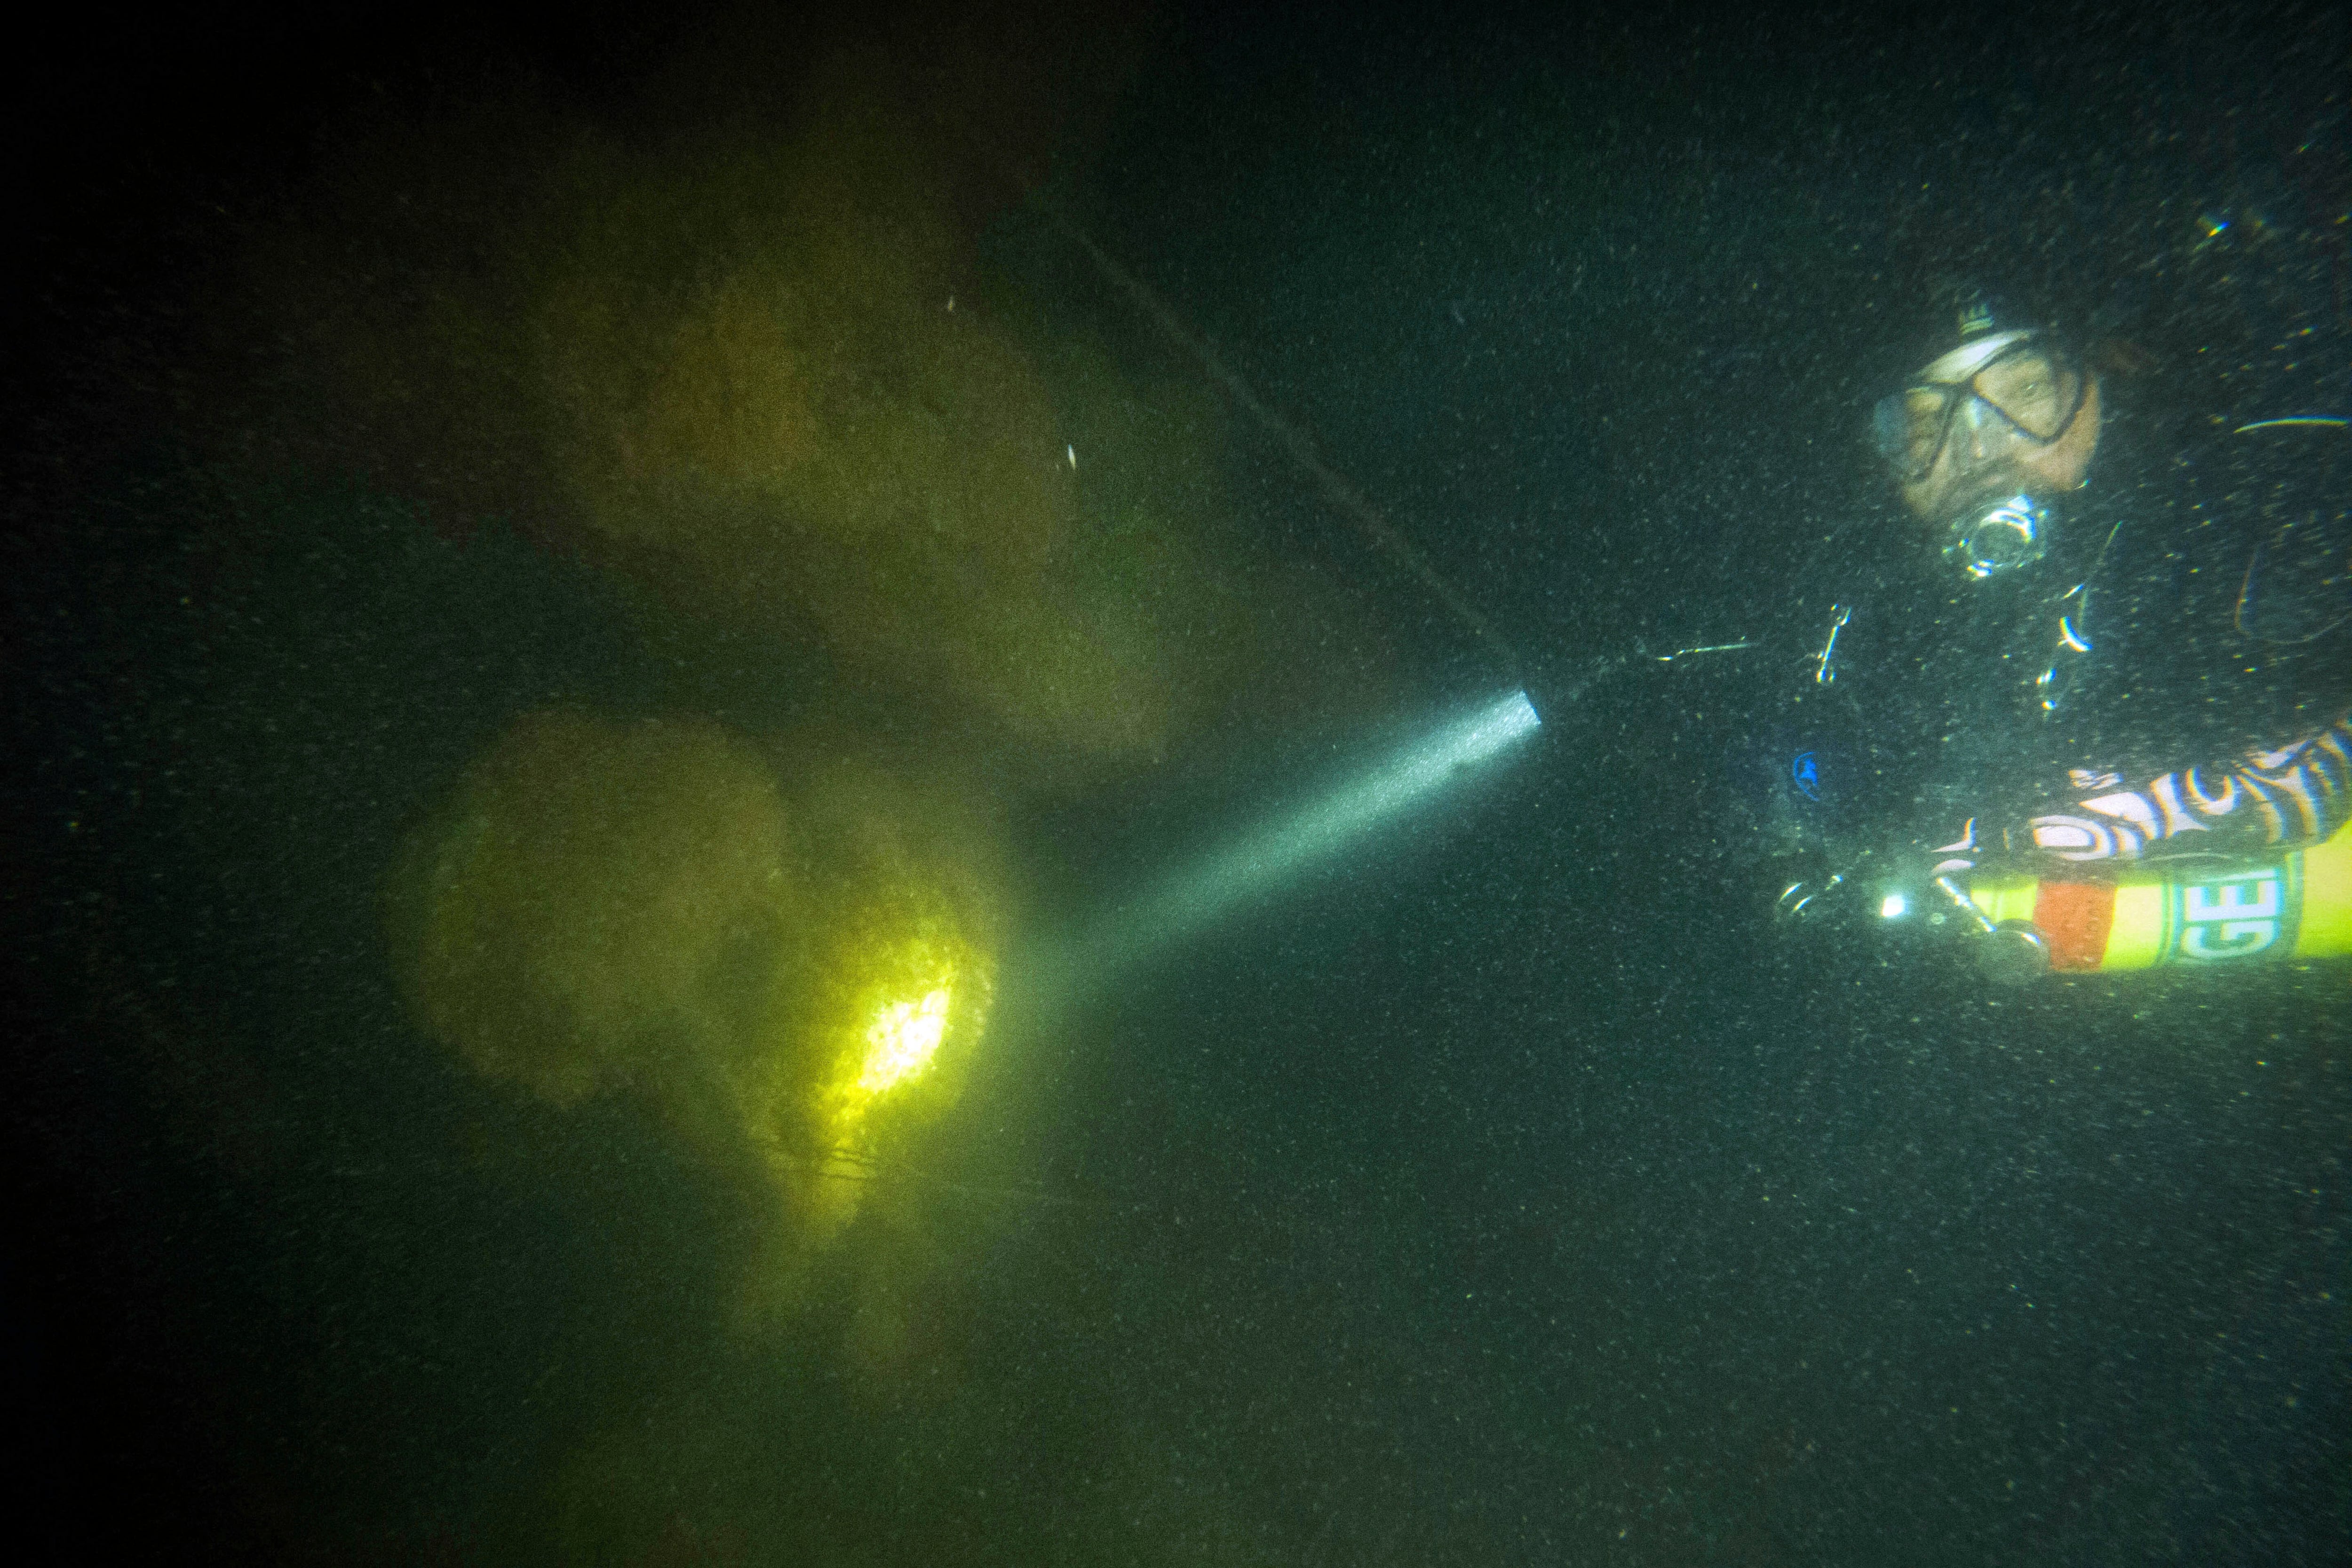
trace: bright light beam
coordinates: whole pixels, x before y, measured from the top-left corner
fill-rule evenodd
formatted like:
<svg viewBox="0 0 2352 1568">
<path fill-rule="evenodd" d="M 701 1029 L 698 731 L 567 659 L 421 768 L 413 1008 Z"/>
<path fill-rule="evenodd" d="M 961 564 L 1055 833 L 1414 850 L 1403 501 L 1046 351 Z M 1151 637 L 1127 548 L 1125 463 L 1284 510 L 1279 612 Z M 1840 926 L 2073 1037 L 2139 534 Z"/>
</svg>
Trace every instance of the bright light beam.
<svg viewBox="0 0 2352 1568">
<path fill-rule="evenodd" d="M 1328 857 L 1538 727 L 1540 721 L 1526 693 L 1520 690 L 1412 743 L 1366 775 L 1290 815 L 1246 834 L 1198 864 L 1174 872 L 1120 913 L 1095 947 L 1095 962 L 1115 965 L 1208 926 L 1245 902 L 1291 880 L 1309 864 Z"/>
</svg>

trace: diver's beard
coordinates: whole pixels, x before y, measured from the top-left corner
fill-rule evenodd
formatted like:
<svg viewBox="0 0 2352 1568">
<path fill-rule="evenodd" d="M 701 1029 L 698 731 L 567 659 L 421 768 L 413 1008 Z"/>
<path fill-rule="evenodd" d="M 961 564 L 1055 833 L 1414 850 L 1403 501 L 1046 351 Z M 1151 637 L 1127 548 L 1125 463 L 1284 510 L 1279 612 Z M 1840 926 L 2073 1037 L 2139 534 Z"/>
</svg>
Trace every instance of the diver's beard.
<svg viewBox="0 0 2352 1568">
<path fill-rule="evenodd" d="M 2048 552 L 2059 519 L 2052 502 L 2011 484 L 1977 487 L 1963 502 L 1948 509 L 1943 532 L 1942 556 L 1975 582 L 2020 572 L 2037 564 Z"/>
</svg>

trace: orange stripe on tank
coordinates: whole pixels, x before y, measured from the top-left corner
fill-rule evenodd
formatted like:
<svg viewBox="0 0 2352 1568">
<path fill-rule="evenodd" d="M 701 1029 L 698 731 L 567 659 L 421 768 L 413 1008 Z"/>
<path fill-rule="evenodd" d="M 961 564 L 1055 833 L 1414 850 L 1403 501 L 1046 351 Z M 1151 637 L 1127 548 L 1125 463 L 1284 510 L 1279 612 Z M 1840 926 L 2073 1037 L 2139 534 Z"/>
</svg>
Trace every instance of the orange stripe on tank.
<svg viewBox="0 0 2352 1568">
<path fill-rule="evenodd" d="M 2052 968 L 2058 971 L 2096 970 L 2103 962 L 2113 917 L 2115 891 L 2112 886 L 2042 880 L 2036 890 L 2033 922 L 2049 942 Z"/>
</svg>

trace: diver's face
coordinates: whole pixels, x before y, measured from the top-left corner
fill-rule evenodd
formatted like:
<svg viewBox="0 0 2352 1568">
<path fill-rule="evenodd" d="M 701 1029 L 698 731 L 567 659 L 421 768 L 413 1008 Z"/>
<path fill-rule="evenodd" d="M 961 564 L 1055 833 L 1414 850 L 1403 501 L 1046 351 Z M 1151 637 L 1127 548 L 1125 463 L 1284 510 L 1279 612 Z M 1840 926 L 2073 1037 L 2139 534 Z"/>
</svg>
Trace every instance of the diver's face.
<svg viewBox="0 0 2352 1568">
<path fill-rule="evenodd" d="M 2081 487 L 2100 436 L 2102 415 L 2098 381 L 2037 338 L 2021 336 L 1988 355 L 1974 347 L 1958 350 L 1926 368 L 1882 418 L 1882 437 L 1890 439 L 1900 494 L 1909 510 L 1925 519 L 1941 521 L 1976 504 L 2022 492 L 2045 500 Z"/>
</svg>

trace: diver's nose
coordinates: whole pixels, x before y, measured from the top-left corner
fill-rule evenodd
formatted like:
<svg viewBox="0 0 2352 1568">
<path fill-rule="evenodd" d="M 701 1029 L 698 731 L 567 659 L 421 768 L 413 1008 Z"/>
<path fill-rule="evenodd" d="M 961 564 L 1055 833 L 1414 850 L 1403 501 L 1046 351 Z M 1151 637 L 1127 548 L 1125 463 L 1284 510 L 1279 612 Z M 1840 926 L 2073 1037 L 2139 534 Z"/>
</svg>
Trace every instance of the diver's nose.
<svg viewBox="0 0 2352 1568">
<path fill-rule="evenodd" d="M 1971 395 L 1965 399 L 1958 421 L 1959 427 L 1958 455 L 1965 463 L 1972 465 L 1988 459 L 1994 455 L 1996 421 L 1989 416 L 1989 411 L 1979 398 Z"/>
</svg>

